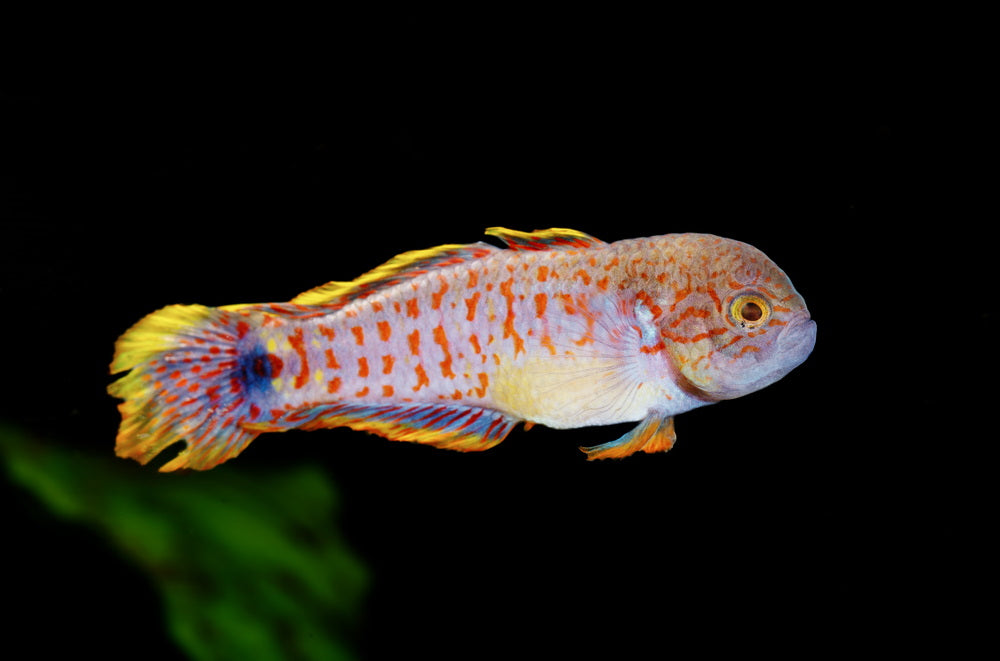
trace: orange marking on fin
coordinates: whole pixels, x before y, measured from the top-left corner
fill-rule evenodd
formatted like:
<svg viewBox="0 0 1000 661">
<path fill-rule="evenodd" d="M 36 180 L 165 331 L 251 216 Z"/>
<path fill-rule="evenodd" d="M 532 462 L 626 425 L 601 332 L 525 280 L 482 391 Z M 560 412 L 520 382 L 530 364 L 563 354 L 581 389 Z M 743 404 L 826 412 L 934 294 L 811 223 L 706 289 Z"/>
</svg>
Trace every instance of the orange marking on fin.
<svg viewBox="0 0 1000 661">
<path fill-rule="evenodd" d="M 407 316 L 415 319 L 419 317 L 419 310 L 418 301 L 415 297 L 406 301 L 406 312 Z"/>
<path fill-rule="evenodd" d="M 332 349 L 325 349 L 326 363 L 326 367 L 339 370 L 340 366 Z"/>
<path fill-rule="evenodd" d="M 547 265 L 539 265 L 537 275 L 537 280 L 540 282 L 545 282 L 548 278 L 548 274 L 549 270 Z"/>
<path fill-rule="evenodd" d="M 607 291 L 609 279 L 607 275 L 596 282 L 598 288 L 603 291 Z"/>
<path fill-rule="evenodd" d="M 387 321 L 383 320 L 378 322 L 377 321 L 377 326 L 380 339 L 383 341 L 389 341 L 391 334 L 391 324 Z"/>
<path fill-rule="evenodd" d="M 391 373 L 393 368 L 395 358 L 391 355 L 383 355 L 382 358 L 383 366 L 382 373 L 387 375 Z"/>
<path fill-rule="evenodd" d="M 471 269 L 468 271 L 469 277 L 467 284 L 467 288 L 472 289 L 476 287 L 478 283 L 478 273 L 475 269 Z"/>
<path fill-rule="evenodd" d="M 327 385 L 327 389 L 328 393 L 333 394 L 339 391 L 341 387 L 342 383 L 341 379 L 339 377 L 335 377 L 329 381 Z"/>
<path fill-rule="evenodd" d="M 591 282 L 590 276 L 584 269 L 580 269 L 572 276 L 575 278 L 580 278 L 582 282 L 585 286 L 589 286 Z"/>
<path fill-rule="evenodd" d="M 332 341 L 336 338 L 336 333 L 334 329 L 323 325 L 319 325 L 318 330 L 327 340 Z"/>
<path fill-rule="evenodd" d="M 473 349 L 476 354 L 481 354 L 481 347 L 478 338 L 475 334 L 471 334 L 469 340 L 471 345 Z"/>
<path fill-rule="evenodd" d="M 355 396 L 359 397 L 363 397 L 368 395 L 370 391 L 368 386 L 365 386 L 364 388 L 359 391 L 355 392 Z"/>
<path fill-rule="evenodd" d="M 358 360 L 358 376 L 362 378 L 366 378 L 369 374 L 369 369 L 366 357 L 359 357 Z"/>
<path fill-rule="evenodd" d="M 394 394 L 394 389 L 392 385 L 382 385 L 382 393 L 384 397 L 392 397 Z"/>
<path fill-rule="evenodd" d="M 407 335 L 408 342 L 411 353 L 415 356 L 420 356 L 420 336 L 419 329 L 415 329 L 413 332 Z"/>
</svg>

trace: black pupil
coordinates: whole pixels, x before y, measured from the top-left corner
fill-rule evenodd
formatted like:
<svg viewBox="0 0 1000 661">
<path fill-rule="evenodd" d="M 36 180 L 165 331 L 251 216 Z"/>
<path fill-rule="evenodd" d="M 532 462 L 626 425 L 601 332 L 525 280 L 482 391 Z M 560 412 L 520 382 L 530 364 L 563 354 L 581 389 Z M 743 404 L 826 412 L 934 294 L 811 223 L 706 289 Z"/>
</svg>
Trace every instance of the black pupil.
<svg viewBox="0 0 1000 661">
<path fill-rule="evenodd" d="M 754 322 L 760 320 L 763 316 L 763 311 L 759 305 L 752 301 L 748 301 L 743 306 L 740 313 L 743 319 L 750 322 Z"/>
</svg>

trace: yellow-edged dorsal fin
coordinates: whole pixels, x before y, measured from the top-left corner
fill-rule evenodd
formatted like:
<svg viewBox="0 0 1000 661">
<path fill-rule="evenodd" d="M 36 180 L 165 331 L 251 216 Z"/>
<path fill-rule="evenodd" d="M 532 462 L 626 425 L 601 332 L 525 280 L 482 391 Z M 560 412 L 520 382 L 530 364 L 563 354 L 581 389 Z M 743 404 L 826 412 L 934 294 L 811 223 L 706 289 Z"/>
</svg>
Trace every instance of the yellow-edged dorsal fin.
<svg viewBox="0 0 1000 661">
<path fill-rule="evenodd" d="M 291 303 L 298 305 L 330 305 L 340 307 L 354 300 L 367 297 L 375 291 L 427 273 L 437 268 L 480 259 L 499 250 L 494 246 L 481 242 L 466 245 L 450 244 L 424 250 L 409 251 L 396 256 L 385 263 L 349 282 L 333 281 L 302 293 L 292 299 Z"/>
<path fill-rule="evenodd" d="M 511 250 L 531 250 L 535 251 L 585 249 L 607 246 L 605 242 L 579 231 L 563 228 L 554 228 L 524 232 L 498 227 L 493 227 L 486 230 L 487 235 L 494 236 L 503 240 Z"/>
</svg>

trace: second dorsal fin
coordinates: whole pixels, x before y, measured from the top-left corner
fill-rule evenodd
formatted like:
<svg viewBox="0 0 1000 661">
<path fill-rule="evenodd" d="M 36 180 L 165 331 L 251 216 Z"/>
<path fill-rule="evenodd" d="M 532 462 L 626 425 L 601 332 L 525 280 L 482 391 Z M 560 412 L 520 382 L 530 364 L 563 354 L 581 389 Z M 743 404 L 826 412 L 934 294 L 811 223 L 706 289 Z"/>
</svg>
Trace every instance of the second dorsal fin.
<svg viewBox="0 0 1000 661">
<path fill-rule="evenodd" d="M 425 274 L 438 268 L 481 259 L 502 249 L 483 242 L 471 244 L 448 244 L 424 250 L 409 251 L 401 254 L 352 281 L 333 281 L 302 293 L 291 300 L 292 304 L 304 306 L 331 306 L 339 308 L 355 300 L 364 298 L 376 291 Z M 596 248 L 608 244 L 584 233 L 569 229 L 556 228 L 526 232 L 495 227 L 487 229 L 486 234 L 502 239 L 511 250 L 562 250 Z"/>
<path fill-rule="evenodd" d="M 486 230 L 487 235 L 494 236 L 503 240 L 511 250 L 531 250 L 535 251 L 584 249 L 601 247 L 607 245 L 605 242 L 579 231 L 563 228 L 552 228 L 545 230 L 536 230 L 532 232 L 524 232 L 498 227 L 493 227 Z"/>
<path fill-rule="evenodd" d="M 494 246 L 481 242 L 466 245 L 450 244 L 424 250 L 409 251 L 396 256 L 380 266 L 349 282 L 333 281 L 302 293 L 292 299 L 291 303 L 299 305 L 330 305 L 339 307 L 357 299 L 365 298 L 375 291 L 427 273 L 437 268 L 480 259 L 499 250 Z"/>
</svg>

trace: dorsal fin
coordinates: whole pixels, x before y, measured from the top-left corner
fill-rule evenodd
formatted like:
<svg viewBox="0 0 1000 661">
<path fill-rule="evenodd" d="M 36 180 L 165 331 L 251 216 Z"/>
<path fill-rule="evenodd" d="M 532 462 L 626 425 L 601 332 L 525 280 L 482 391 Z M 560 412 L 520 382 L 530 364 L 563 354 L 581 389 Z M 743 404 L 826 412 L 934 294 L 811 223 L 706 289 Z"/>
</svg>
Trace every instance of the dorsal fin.
<svg viewBox="0 0 1000 661">
<path fill-rule="evenodd" d="M 450 244 L 424 250 L 409 251 L 396 256 L 385 263 L 349 282 L 333 281 L 302 293 L 292 299 L 291 303 L 298 305 L 331 305 L 340 307 L 357 299 L 365 298 L 375 291 L 424 274 L 437 268 L 480 259 L 501 249 L 483 242 L 464 245 Z"/>
<path fill-rule="evenodd" d="M 513 250 L 530 250 L 534 251 L 555 250 L 585 249 L 607 246 L 605 242 L 581 232 L 575 230 L 563 228 L 552 228 L 545 230 L 536 230 L 532 232 L 522 232 L 499 227 L 493 227 L 486 230 L 487 235 L 494 236 L 502 240 Z"/>
</svg>

